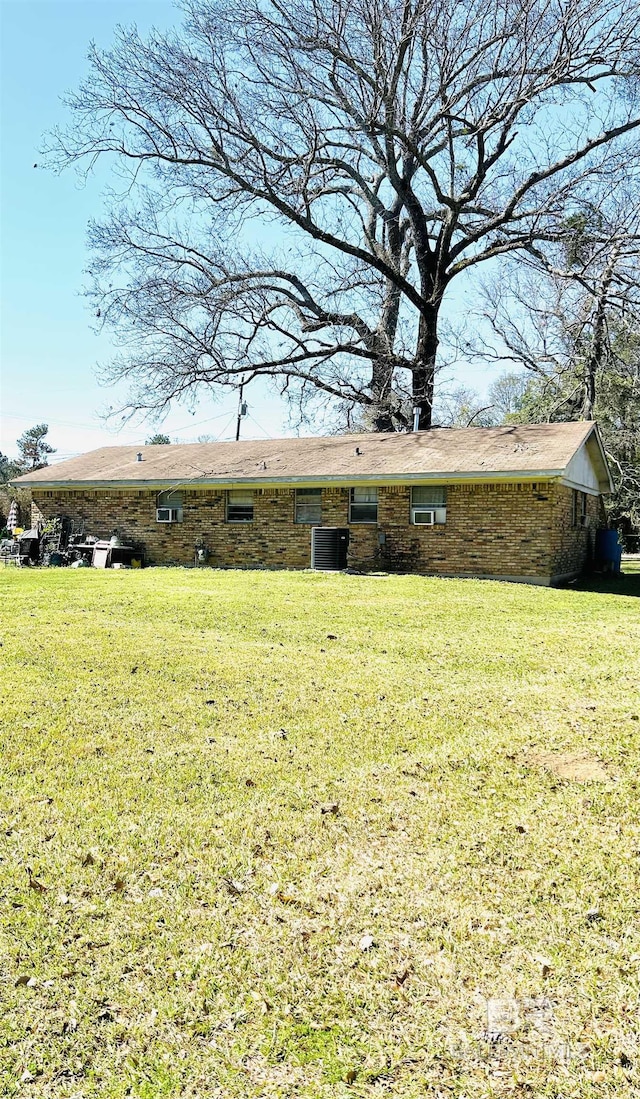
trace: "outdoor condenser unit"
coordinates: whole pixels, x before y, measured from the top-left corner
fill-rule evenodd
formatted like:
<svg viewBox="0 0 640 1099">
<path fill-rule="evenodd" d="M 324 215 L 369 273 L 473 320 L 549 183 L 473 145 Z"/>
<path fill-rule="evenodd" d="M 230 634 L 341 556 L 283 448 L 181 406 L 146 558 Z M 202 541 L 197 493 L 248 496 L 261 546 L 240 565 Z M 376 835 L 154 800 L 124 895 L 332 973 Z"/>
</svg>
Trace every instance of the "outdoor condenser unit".
<svg viewBox="0 0 640 1099">
<path fill-rule="evenodd" d="M 337 528 L 313 527 L 311 533 L 311 568 L 322 570 L 341 570 L 347 568 L 347 553 L 349 541 L 349 528 Z"/>
</svg>

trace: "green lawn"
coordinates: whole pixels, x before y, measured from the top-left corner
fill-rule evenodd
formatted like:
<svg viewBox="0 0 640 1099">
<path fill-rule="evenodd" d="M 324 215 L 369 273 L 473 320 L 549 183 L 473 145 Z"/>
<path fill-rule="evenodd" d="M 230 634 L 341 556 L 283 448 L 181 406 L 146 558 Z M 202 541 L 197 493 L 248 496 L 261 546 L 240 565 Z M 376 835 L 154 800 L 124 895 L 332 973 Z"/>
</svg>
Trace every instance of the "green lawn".
<svg viewBox="0 0 640 1099">
<path fill-rule="evenodd" d="M 596 1097 L 640 1094 L 640 832 L 637 792 L 640 719 L 640 575 L 587 591 L 408 577 L 166 570 L 122 571 L 1 570 L 2 757 L 0 897 L 1 1095 L 52 1099 L 338 1097 Z M 487 1001 L 516 998 L 520 1027 L 487 1041 Z"/>
</svg>

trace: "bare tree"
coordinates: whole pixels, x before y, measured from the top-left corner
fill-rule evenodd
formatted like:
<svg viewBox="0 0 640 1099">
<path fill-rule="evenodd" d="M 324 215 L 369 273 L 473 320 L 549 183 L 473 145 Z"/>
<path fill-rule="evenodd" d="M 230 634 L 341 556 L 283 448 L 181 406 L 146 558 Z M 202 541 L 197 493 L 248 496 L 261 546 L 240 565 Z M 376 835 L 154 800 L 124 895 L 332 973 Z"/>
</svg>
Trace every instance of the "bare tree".
<svg viewBox="0 0 640 1099">
<path fill-rule="evenodd" d="M 499 376 L 490 386 L 488 392 L 488 397 L 496 423 L 507 423 L 519 411 L 529 380 L 525 371 L 520 372 L 506 372 Z"/>
<path fill-rule="evenodd" d="M 640 287 L 637 276 L 640 257 L 640 195 L 636 194 L 634 206 L 630 195 L 622 211 L 604 201 L 597 207 L 590 205 L 564 223 L 564 240 L 532 246 L 524 260 L 503 264 L 498 276 L 484 287 L 482 314 L 498 341 L 493 343 L 484 338 L 469 340 L 468 351 L 486 361 L 509 361 L 523 367 L 538 380 L 537 392 L 548 395 L 548 417 L 594 419 L 600 383 L 621 369 L 625 372 L 629 334 L 640 331 Z"/>
<path fill-rule="evenodd" d="M 142 39 L 135 30 L 119 30 L 112 50 L 90 49 L 90 76 L 68 102 L 73 118 L 68 132 L 55 135 L 48 150 L 51 163 L 93 166 L 99 157 L 112 155 L 126 175 L 126 199 L 114 197 L 110 217 L 90 229 L 94 254 L 90 290 L 97 315 L 120 335 L 124 354 L 103 373 L 106 380 L 128 379 L 133 385 L 130 407 L 158 410 L 201 386 L 220 387 L 267 374 L 300 398 L 313 393 L 366 413 L 375 431 L 406 427 L 417 404 L 422 429 L 431 423 L 441 309 L 449 286 L 471 268 L 504 254 L 526 254 L 540 242 L 558 238 L 560 224 L 575 212 L 586 193 L 616 187 L 637 161 L 639 116 L 632 83 L 638 72 L 637 21 L 633 6 L 612 0 L 305 0 L 187 0 L 183 29 Z"/>
<path fill-rule="evenodd" d="M 492 326 L 496 340 L 476 344 L 474 353 L 490 360 L 509 361 L 525 368 L 520 376 L 529 379 L 516 398 L 508 419 L 517 422 L 598 419 L 616 487 L 609 504 L 609 516 L 623 531 L 640 530 L 640 288 L 637 275 L 640 250 L 640 202 L 634 208 L 630 201 L 611 223 L 601 209 L 570 221 L 563 246 L 537 248 L 530 264 L 502 270 L 499 283 L 485 289 L 484 317 Z"/>
<path fill-rule="evenodd" d="M 490 402 L 482 399 L 480 395 L 474 388 L 463 385 L 457 385 L 447 390 L 440 390 L 434 405 L 434 421 L 437 426 L 449 427 L 462 426 L 474 426 L 483 427 L 492 426 L 497 422 Z"/>
</svg>

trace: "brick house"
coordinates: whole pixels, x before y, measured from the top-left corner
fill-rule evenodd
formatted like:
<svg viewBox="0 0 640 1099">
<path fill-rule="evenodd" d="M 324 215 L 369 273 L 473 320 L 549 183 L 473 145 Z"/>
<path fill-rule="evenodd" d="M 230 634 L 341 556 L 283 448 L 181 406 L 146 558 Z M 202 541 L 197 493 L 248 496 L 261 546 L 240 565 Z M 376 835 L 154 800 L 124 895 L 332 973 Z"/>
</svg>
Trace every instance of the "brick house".
<svg viewBox="0 0 640 1099">
<path fill-rule="evenodd" d="M 32 490 L 35 523 L 60 515 L 85 522 L 85 531 L 103 539 L 116 531 L 123 540 L 143 544 L 147 563 L 193 565 L 198 556 L 212 567 L 309 568 L 312 562 L 312 543 L 332 554 L 331 531 L 339 530 L 348 565 L 358 569 L 509 579 L 542 584 L 560 583 L 579 575 L 591 559 L 596 528 L 605 524 L 601 495 L 611 491 L 610 474 L 596 425 L 590 422 L 484 428 L 438 428 L 412 433 L 356 435 L 215 443 L 103 448 L 28 474 L 14 482 Z M 345 564 L 339 548 L 334 567 Z"/>
</svg>

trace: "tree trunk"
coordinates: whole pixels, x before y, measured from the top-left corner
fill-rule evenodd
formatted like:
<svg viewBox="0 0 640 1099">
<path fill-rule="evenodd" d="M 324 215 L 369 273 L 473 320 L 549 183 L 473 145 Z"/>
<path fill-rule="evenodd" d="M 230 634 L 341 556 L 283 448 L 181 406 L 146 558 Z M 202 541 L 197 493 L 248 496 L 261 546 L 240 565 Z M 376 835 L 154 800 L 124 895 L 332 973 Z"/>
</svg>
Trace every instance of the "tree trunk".
<svg viewBox="0 0 640 1099">
<path fill-rule="evenodd" d="M 388 409 L 379 409 L 372 420 L 372 430 L 375 432 L 385 432 L 390 433 L 396 430 L 392 415 Z"/>
<path fill-rule="evenodd" d="M 597 296 L 595 317 L 593 327 L 592 345 L 584 369 L 582 418 L 586 420 L 593 420 L 597 393 L 597 375 L 602 369 L 606 355 L 606 318 L 608 302 L 608 296 L 620 250 L 619 246 L 614 246 L 604 271 L 602 281 Z"/>
<path fill-rule="evenodd" d="M 432 425 L 432 417 L 436 364 L 436 357 L 438 345 L 437 324 L 439 306 L 434 306 L 427 314 L 423 312 L 420 321 L 415 365 L 413 369 L 412 388 L 413 406 L 419 408 L 418 430 L 428 430 Z"/>
</svg>

